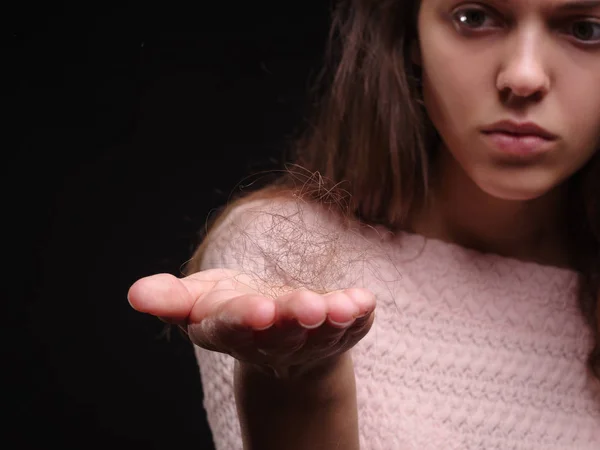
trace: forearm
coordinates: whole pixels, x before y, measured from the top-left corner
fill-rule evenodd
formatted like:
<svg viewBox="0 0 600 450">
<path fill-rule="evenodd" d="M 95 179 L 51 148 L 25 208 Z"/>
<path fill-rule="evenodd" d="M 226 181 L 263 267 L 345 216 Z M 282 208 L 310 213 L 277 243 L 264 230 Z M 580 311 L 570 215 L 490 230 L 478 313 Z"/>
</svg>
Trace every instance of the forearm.
<svg viewBox="0 0 600 450">
<path fill-rule="evenodd" d="M 348 351 L 334 363 L 307 374 L 290 379 L 279 379 L 242 364 L 236 364 L 235 383 L 235 393 L 245 450 L 268 450 L 272 449 L 301 450 L 335 449 L 358 450 L 359 446 L 355 380 L 351 357 Z"/>
</svg>

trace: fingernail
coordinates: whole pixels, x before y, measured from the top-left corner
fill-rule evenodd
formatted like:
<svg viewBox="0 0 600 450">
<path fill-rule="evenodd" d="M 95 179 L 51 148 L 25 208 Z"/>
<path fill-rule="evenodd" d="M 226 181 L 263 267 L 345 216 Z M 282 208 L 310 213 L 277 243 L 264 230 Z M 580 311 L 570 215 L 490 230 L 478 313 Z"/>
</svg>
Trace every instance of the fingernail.
<svg viewBox="0 0 600 450">
<path fill-rule="evenodd" d="M 363 319 L 369 316 L 372 312 L 373 311 L 366 311 L 368 312 L 359 313 L 359 315 L 355 316 L 355 319 Z"/>
<path fill-rule="evenodd" d="M 319 327 L 327 320 L 325 319 L 324 319 L 316 324 L 308 325 L 310 324 L 305 324 L 300 321 L 297 322 L 304 328 L 307 329 L 314 329 Z"/>
<path fill-rule="evenodd" d="M 264 331 L 270 328 L 275 324 L 273 323 L 271 323 L 263 327 L 253 327 L 252 329 L 255 331 Z"/>
<path fill-rule="evenodd" d="M 346 328 L 353 324 L 354 323 L 355 319 L 353 319 L 344 323 L 337 322 L 330 319 L 328 319 L 329 323 L 334 326 L 338 328 Z"/>
</svg>

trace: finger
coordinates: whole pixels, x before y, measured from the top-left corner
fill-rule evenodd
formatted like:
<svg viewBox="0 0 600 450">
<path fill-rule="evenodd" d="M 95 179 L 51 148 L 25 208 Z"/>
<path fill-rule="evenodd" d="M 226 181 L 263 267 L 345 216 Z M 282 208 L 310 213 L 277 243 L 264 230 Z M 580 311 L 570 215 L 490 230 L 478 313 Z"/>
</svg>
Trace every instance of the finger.
<svg viewBox="0 0 600 450">
<path fill-rule="evenodd" d="M 365 334 L 371 327 L 373 323 L 375 315 L 375 311 L 369 312 L 369 314 L 356 318 L 352 325 L 348 328 L 347 333 L 350 334 Z"/>
<path fill-rule="evenodd" d="M 167 322 L 180 324 L 185 322 L 195 302 L 208 292 L 220 284 L 238 289 L 243 292 L 250 291 L 249 281 L 245 280 L 244 276 L 236 272 L 224 269 L 213 269 L 201 271 L 181 279 L 169 274 L 159 274 L 143 278 L 135 282 L 130 288 L 128 294 L 128 300 L 132 307 L 138 311 L 155 315 Z"/>
<path fill-rule="evenodd" d="M 310 330 L 300 325 L 297 320 L 279 320 L 272 326 L 265 330 L 255 331 L 253 336 L 254 342 L 259 352 L 266 355 L 278 355 L 276 354 L 287 355 L 293 353 L 303 347 L 307 339 Z"/>
<path fill-rule="evenodd" d="M 311 351 L 318 349 L 327 349 L 336 346 L 337 344 L 342 338 L 348 329 L 333 325 L 332 325 L 328 319 L 323 325 L 315 329 L 311 330 L 306 341 L 306 348 Z"/>
<path fill-rule="evenodd" d="M 367 316 L 356 320 L 354 324 L 345 332 L 338 344 L 340 349 L 345 351 L 355 346 L 370 330 L 374 320 L 374 313 L 372 313 Z"/>
<path fill-rule="evenodd" d="M 277 308 L 277 314 L 276 321 L 296 321 L 305 328 L 310 329 L 316 328 L 325 322 L 327 313 L 327 307 L 326 302 L 323 296 L 314 292 L 306 290 L 298 290 L 279 297 L 275 300 Z"/>
<path fill-rule="evenodd" d="M 229 336 L 233 333 L 241 334 L 246 332 L 246 338 L 251 340 L 251 334 L 242 327 L 237 327 L 232 323 L 222 323 L 219 317 L 219 312 L 228 301 L 240 296 L 239 292 L 231 289 L 223 290 L 213 290 L 204 294 L 195 302 L 189 315 L 185 327 L 186 332 L 193 343 L 207 349 L 215 351 L 232 346 L 236 341 L 230 342 L 226 340 L 226 337 L 220 338 L 226 332 Z"/>
<path fill-rule="evenodd" d="M 259 295 L 247 294 L 232 296 L 236 291 L 213 291 L 206 294 L 194 307 L 190 315 L 190 323 L 188 327 L 188 333 L 193 342 L 204 347 L 219 347 L 221 351 L 228 353 L 235 348 L 252 344 L 252 331 L 269 328 L 273 323 L 275 318 L 275 306 L 273 300 Z"/>
<path fill-rule="evenodd" d="M 276 315 L 276 305 L 272 299 L 256 294 L 242 294 L 229 299 L 219 304 L 213 314 L 216 319 L 231 328 L 246 328 L 256 330 L 263 330 L 273 325 Z M 214 302 L 213 298 L 220 298 L 219 291 L 208 293 L 203 302 Z"/>
<path fill-rule="evenodd" d="M 349 296 L 354 303 L 358 309 L 358 314 L 357 312 L 356 318 L 368 316 L 372 312 L 375 310 L 376 304 L 376 298 L 374 294 L 370 291 L 365 289 L 357 288 L 349 288 L 344 290 L 345 294 Z"/>
<path fill-rule="evenodd" d="M 340 290 L 327 293 L 324 296 L 327 306 L 327 323 L 338 328 L 346 328 L 352 324 L 360 311 L 357 305 L 350 294 L 345 290 Z"/>
<path fill-rule="evenodd" d="M 131 306 L 138 311 L 158 316 L 169 322 L 178 322 L 186 319 L 190 312 L 194 302 L 194 299 L 181 281 L 172 275 L 168 274 L 159 274 L 140 279 L 133 284 L 129 289 L 127 298 Z"/>
<path fill-rule="evenodd" d="M 318 359 L 327 357 L 344 352 L 350 349 L 364 337 L 368 332 L 373 322 L 374 314 L 373 312 L 365 316 L 355 319 L 348 327 L 342 328 L 331 324 L 329 320 L 319 328 L 311 330 L 305 345 L 305 350 Z"/>
</svg>

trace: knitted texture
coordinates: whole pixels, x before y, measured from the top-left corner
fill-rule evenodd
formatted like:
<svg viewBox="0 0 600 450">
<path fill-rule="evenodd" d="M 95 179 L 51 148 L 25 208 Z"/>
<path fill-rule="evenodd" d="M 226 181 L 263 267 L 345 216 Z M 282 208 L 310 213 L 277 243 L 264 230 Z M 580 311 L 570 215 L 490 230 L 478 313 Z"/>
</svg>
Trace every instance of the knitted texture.
<svg viewBox="0 0 600 450">
<path fill-rule="evenodd" d="M 585 362 L 593 340 L 577 306 L 578 277 L 574 272 L 465 249 L 459 246 L 410 234 L 393 235 L 375 227 L 344 226 L 325 210 L 297 201 L 254 201 L 234 210 L 213 234 L 201 267 L 226 267 L 250 272 L 275 286 L 302 287 L 327 290 L 353 286 L 366 287 L 378 296 L 374 326 L 366 337 L 352 350 L 356 374 L 361 448 L 401 450 L 503 449 L 600 450 L 600 389 L 586 369 Z M 205 395 L 204 404 L 217 449 L 242 449 L 233 389 L 233 360 L 229 356 L 195 348 Z M 316 263 L 327 257 L 327 264 Z"/>
</svg>

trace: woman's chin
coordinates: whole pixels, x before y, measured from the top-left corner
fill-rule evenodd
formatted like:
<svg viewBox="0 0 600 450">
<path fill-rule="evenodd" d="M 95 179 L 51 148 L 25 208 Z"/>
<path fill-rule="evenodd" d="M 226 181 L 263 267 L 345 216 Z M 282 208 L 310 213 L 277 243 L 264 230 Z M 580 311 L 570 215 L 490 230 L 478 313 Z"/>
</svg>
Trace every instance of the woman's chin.
<svg viewBox="0 0 600 450">
<path fill-rule="evenodd" d="M 552 188 L 552 186 L 545 183 L 532 183 L 530 179 L 527 183 L 507 182 L 511 180 L 504 180 L 494 183 L 487 179 L 486 182 L 481 183 L 477 183 L 482 190 L 491 196 L 501 200 L 512 201 L 530 201 L 541 197 L 548 193 Z"/>
</svg>

